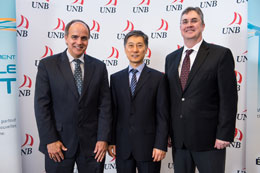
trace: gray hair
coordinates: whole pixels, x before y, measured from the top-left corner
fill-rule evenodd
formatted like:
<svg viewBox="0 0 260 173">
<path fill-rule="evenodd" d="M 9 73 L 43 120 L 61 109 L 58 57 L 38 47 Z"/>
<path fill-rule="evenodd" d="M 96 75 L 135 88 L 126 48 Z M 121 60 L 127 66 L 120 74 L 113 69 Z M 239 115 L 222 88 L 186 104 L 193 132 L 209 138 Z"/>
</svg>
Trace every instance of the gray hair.
<svg viewBox="0 0 260 173">
<path fill-rule="evenodd" d="M 185 14 L 189 13 L 190 11 L 194 11 L 199 15 L 203 25 L 205 24 L 204 21 L 204 16 L 202 10 L 198 7 L 188 7 L 181 13 L 181 17 Z"/>
<path fill-rule="evenodd" d="M 71 25 L 78 22 L 81 23 L 87 27 L 89 35 L 88 34 L 88 38 L 90 38 L 90 29 L 88 25 L 83 21 L 78 19 L 74 20 L 73 20 L 68 23 L 65 28 L 65 36 L 68 36 L 69 33 L 69 29 Z"/>
</svg>

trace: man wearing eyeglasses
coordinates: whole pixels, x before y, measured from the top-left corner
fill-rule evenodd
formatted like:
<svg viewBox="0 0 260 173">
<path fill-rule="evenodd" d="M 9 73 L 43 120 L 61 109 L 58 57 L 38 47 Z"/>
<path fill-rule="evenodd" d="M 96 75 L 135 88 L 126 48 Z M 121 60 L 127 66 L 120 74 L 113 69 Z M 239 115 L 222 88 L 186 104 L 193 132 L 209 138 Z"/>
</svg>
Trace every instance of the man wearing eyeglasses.
<svg viewBox="0 0 260 173">
<path fill-rule="evenodd" d="M 227 48 L 205 42 L 202 37 L 202 33 L 205 27 L 202 11 L 197 7 L 188 7 L 182 12 L 181 17 L 180 28 L 184 43 L 183 47 L 169 54 L 166 58 L 165 72 L 167 77 L 170 89 L 171 106 L 171 138 L 176 150 L 173 150 L 174 173 L 194 173 L 196 166 L 200 173 L 225 173 L 225 167 L 226 147 L 228 147 L 233 140 L 234 136 L 237 105 L 237 91 L 236 78 L 234 70 L 234 62 L 232 52 Z"/>
</svg>

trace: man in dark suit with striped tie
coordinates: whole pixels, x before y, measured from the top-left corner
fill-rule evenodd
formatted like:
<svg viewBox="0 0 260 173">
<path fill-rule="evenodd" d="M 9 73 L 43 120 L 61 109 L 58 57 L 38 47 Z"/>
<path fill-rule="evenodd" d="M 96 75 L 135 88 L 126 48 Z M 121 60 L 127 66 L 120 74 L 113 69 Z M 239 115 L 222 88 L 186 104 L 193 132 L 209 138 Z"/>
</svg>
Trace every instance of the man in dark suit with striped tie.
<svg viewBox="0 0 260 173">
<path fill-rule="evenodd" d="M 146 66 L 143 61 L 148 47 L 148 37 L 141 31 L 134 31 L 136 30 L 130 32 L 125 36 L 124 43 L 125 52 L 129 61 L 129 65 L 127 68 L 112 75 L 110 80 L 112 97 L 113 127 L 112 142 L 109 148 L 109 153 L 112 157 L 116 157 L 116 165 L 118 173 L 135 173 L 137 168 L 138 172 L 147 173 L 159 173 L 160 169 L 161 161 L 165 156 L 167 149 L 168 125 L 168 93 L 165 75 L 162 73 Z"/>
</svg>

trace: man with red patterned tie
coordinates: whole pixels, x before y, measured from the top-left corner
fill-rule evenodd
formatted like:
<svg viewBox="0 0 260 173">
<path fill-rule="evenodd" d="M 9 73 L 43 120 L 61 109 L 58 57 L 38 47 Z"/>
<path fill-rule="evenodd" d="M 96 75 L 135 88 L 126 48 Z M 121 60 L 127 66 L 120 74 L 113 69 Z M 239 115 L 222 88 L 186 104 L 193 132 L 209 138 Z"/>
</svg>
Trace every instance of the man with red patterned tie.
<svg viewBox="0 0 260 173">
<path fill-rule="evenodd" d="M 200 173 L 225 173 L 225 164 L 226 148 L 233 141 L 235 129 L 235 125 L 237 106 L 237 88 L 233 56 L 230 50 L 224 47 L 207 43 L 202 39 L 202 33 L 205 27 L 202 10 L 197 7 L 188 7 L 181 14 L 180 28 L 184 43 L 183 47 L 169 54 L 166 58 L 165 70 L 169 85 L 170 91 L 171 125 L 171 137 L 175 150 L 173 150 L 174 173 L 194 173 L 196 166 Z"/>
</svg>

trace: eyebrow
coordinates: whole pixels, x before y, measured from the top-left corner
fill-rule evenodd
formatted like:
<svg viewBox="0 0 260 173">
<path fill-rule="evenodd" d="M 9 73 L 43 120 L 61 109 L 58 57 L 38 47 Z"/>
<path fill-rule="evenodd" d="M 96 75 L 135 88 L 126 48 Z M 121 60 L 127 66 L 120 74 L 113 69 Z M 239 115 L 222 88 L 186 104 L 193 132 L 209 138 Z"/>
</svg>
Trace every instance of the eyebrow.
<svg viewBox="0 0 260 173">
<path fill-rule="evenodd" d="M 145 44 L 142 42 L 136 42 L 138 43 L 131 42 L 126 43 L 129 44 Z"/>
<path fill-rule="evenodd" d="M 191 18 L 191 20 L 198 19 L 200 18 L 195 17 L 193 18 Z M 187 19 L 182 19 L 182 21 L 185 20 L 189 20 Z"/>
<path fill-rule="evenodd" d="M 78 37 L 82 38 L 87 37 L 88 38 L 87 34 L 86 36 L 73 35 L 70 36 L 73 37 Z"/>
</svg>

